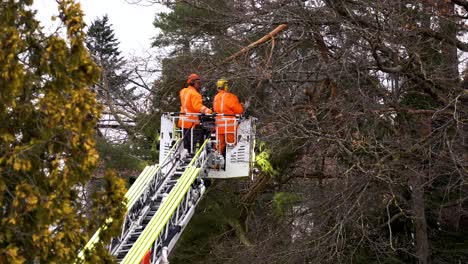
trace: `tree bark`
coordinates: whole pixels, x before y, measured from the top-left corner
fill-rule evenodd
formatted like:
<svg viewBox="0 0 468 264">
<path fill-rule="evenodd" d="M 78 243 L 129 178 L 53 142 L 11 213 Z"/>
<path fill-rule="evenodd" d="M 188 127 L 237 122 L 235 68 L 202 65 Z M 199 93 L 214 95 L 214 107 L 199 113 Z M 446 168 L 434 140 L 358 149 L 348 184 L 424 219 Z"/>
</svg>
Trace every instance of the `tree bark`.
<svg viewBox="0 0 468 264">
<path fill-rule="evenodd" d="M 412 205 L 414 221 L 415 233 L 416 255 L 419 264 L 430 264 L 431 262 L 430 258 L 431 254 L 427 231 L 427 223 L 426 221 L 425 210 L 424 189 L 423 182 L 420 174 L 413 173 L 410 177 L 410 185 L 412 188 Z"/>
<path fill-rule="evenodd" d="M 271 177 L 268 175 L 262 173 L 256 178 L 254 183 L 250 186 L 249 190 L 241 197 L 241 202 L 246 204 L 250 204 L 254 202 L 257 196 L 257 194 L 262 192 L 265 188 Z"/>
</svg>

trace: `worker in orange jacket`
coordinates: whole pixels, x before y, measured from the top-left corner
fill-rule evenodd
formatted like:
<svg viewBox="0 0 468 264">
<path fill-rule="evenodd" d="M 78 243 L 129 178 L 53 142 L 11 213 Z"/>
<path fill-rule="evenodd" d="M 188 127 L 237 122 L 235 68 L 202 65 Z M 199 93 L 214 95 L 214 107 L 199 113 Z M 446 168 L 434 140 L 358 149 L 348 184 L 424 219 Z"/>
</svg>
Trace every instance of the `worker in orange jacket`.
<svg viewBox="0 0 468 264">
<path fill-rule="evenodd" d="M 181 108 L 178 123 L 178 127 L 183 128 L 184 148 L 186 149 L 191 153 L 195 152 L 196 147 L 202 145 L 204 138 L 204 134 L 203 130 L 200 126 L 200 121 L 199 116 L 194 113 L 211 114 L 212 110 L 203 105 L 201 94 L 198 92 L 201 86 L 200 77 L 194 73 L 189 75 L 187 82 L 188 86 L 180 91 Z"/>
<path fill-rule="evenodd" d="M 228 116 L 218 115 L 216 117 L 216 121 L 218 144 L 217 148 L 220 153 L 224 155 L 226 147 L 226 144 L 236 144 L 237 126 L 238 126 L 234 115 L 238 115 L 242 114 L 244 110 L 242 105 L 239 101 L 238 97 L 232 93 L 228 92 L 229 88 L 228 80 L 223 78 L 217 81 L 217 88 L 218 92 L 214 99 L 213 106 L 214 111 L 219 114 L 223 114 Z"/>
</svg>

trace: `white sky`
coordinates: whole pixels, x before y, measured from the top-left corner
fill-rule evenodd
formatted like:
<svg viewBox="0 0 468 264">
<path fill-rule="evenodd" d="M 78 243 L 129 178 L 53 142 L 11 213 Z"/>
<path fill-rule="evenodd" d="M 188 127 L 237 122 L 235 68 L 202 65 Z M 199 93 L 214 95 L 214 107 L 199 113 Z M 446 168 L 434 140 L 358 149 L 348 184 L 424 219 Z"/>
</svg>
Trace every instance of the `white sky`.
<svg viewBox="0 0 468 264">
<path fill-rule="evenodd" d="M 85 21 L 88 27 L 95 18 L 102 18 L 103 15 L 107 14 L 116 38 L 120 41 L 120 51 L 124 54 L 139 54 L 150 48 L 151 38 L 155 36 L 158 30 L 152 24 L 155 14 L 167 10 L 159 5 L 147 5 L 147 6 L 131 4 L 124 0 L 78 0 L 85 15 Z M 40 21 L 46 32 L 50 32 L 56 28 L 50 18 L 54 15 L 58 14 L 56 0 L 34 0 L 33 8 L 38 10 L 37 19 Z"/>
</svg>

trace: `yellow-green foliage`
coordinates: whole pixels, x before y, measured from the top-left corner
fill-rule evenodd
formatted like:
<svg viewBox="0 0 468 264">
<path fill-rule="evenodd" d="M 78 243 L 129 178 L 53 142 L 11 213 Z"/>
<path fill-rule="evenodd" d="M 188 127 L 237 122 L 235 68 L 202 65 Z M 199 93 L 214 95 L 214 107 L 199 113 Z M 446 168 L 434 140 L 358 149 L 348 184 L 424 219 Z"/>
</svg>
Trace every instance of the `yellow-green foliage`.
<svg viewBox="0 0 468 264">
<path fill-rule="evenodd" d="M 257 147 L 259 151 L 255 158 L 255 162 L 257 166 L 259 166 L 261 171 L 266 174 L 270 176 L 274 176 L 278 173 L 277 171 L 272 165 L 270 161 L 271 154 L 269 150 L 264 142 L 259 142 Z"/>
<path fill-rule="evenodd" d="M 84 37 L 81 6 L 70 0 L 59 1 L 60 17 L 66 29 L 66 38 L 56 35 L 44 36 L 30 9 L 33 0 L 5 0 L 0 3 L 0 194 L 0 263 L 72 263 L 80 246 L 85 244 L 92 229 L 110 215 L 115 219 L 108 231 L 114 231 L 121 221 L 124 206 L 120 205 L 124 195 L 124 184 L 112 172 L 106 175 L 107 184 L 98 202 L 92 204 L 99 209 L 91 210 L 92 219 L 88 219 L 84 213 L 82 193 L 80 189 L 89 179 L 98 159 L 93 137 L 95 124 L 100 112 L 93 93 L 89 88 L 99 78 L 99 69 L 92 61 L 83 44 Z M 109 258 L 104 249 L 100 247 L 102 251 L 94 254 Z"/>
</svg>

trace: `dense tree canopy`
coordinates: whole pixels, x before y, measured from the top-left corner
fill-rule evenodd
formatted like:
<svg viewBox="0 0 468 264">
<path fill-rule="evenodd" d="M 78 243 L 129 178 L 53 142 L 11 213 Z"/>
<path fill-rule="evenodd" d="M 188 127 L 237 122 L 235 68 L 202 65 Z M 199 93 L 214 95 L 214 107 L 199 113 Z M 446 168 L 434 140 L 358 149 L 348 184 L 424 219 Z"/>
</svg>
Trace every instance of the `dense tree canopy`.
<svg viewBox="0 0 468 264">
<path fill-rule="evenodd" d="M 182 87 L 185 76 L 192 71 L 200 73 L 210 92 L 214 81 L 223 75 L 233 81 L 233 90 L 243 101 L 252 98 L 254 114 L 259 118 L 259 137 L 267 143 L 277 173 L 266 183 L 261 176 L 252 186 L 258 195 L 255 204 L 240 218 L 247 236 L 239 236 L 239 230 L 226 221 L 219 237 L 211 237 L 207 256 L 199 263 L 402 263 L 455 263 L 468 261 L 466 238 L 468 234 L 467 196 L 468 157 L 467 140 L 468 95 L 465 77 L 467 44 L 464 40 L 468 2 L 455 0 L 411 1 L 334 1 L 217 1 L 216 5 L 209 1 L 147 1 L 166 4 L 172 12 L 158 16 L 155 23 L 162 31 L 154 43 L 182 47 L 164 60 L 162 79 L 155 84 L 155 104 L 168 111 L 177 101 L 177 91 Z M 287 29 L 263 44 L 231 60 L 225 58 L 262 37 L 281 24 L 287 24 Z M 182 264 L 189 256 L 188 244 L 184 244 Z M 205 249 L 207 240 L 195 245 Z M 220 236 L 230 230 L 234 236 Z"/>
<path fill-rule="evenodd" d="M 92 58 L 83 44 L 85 40 L 81 10 L 72 0 L 60 2 L 60 18 L 64 24 L 66 37 L 43 34 L 29 7 L 32 1 L 3 1 L 0 5 L 0 82 L 1 86 L 0 125 L 0 263 L 50 262 L 70 263 L 91 232 L 111 214 L 115 220 L 103 235 L 103 242 L 118 228 L 122 209 L 123 183 L 111 173 L 106 174 L 104 188 L 92 196 L 98 200 L 90 209 L 84 206 L 83 189 L 98 161 L 94 137 L 100 114 L 95 95 L 127 134 L 132 143 L 114 148 L 123 152 L 151 150 L 154 155 L 160 112 L 178 110 L 178 94 L 190 72 L 201 74 L 206 105 L 211 106 L 215 80 L 223 76 L 232 81 L 231 89 L 241 100 L 251 102 L 248 112 L 258 118 L 257 164 L 263 171 L 253 180 L 217 181 L 210 187 L 193 220 L 173 253 L 171 263 L 468 263 L 468 89 L 466 71 L 468 2 L 461 0 L 406 0 L 384 1 L 362 0 L 189 0 L 177 1 L 148 0 L 144 2 L 164 4 L 170 11 L 157 14 L 153 25 L 161 30 L 152 44 L 170 51 L 161 61 L 161 75 L 153 84 L 145 83 L 141 64 L 127 72 L 118 68 L 124 64 L 107 18 L 99 19 L 91 25 L 87 42 Z M 112 261 L 101 243 L 88 258 L 89 262 Z M 153 107 L 145 109 L 133 91 L 135 87 L 148 91 Z M 110 168 L 117 159 L 110 155 L 103 160 Z M 114 82 L 113 77 L 123 77 L 126 83 Z M 95 61 L 102 67 L 101 76 Z M 281 31 L 270 33 L 280 25 Z"/>
<path fill-rule="evenodd" d="M 58 1 L 59 16 L 65 28 L 59 33 L 48 35 L 43 33 L 31 7 L 32 1 L 8 1 L 0 3 L 0 101 L 0 174 L 0 263 L 73 263 L 79 249 L 108 216 L 112 215 L 114 220 L 102 234 L 103 242 L 118 230 L 123 214 L 124 183 L 113 173 L 107 172 L 105 188 L 94 197 L 93 208 L 85 208 L 83 187 L 87 182 L 99 158 L 95 148 L 94 129 L 101 110 L 96 103 L 95 95 L 90 88 L 99 78 L 99 69 L 90 57 L 84 45 L 83 16 L 80 5 L 70 0 Z M 96 260 L 110 260 L 109 254 L 101 244 L 90 255 Z"/>
</svg>

